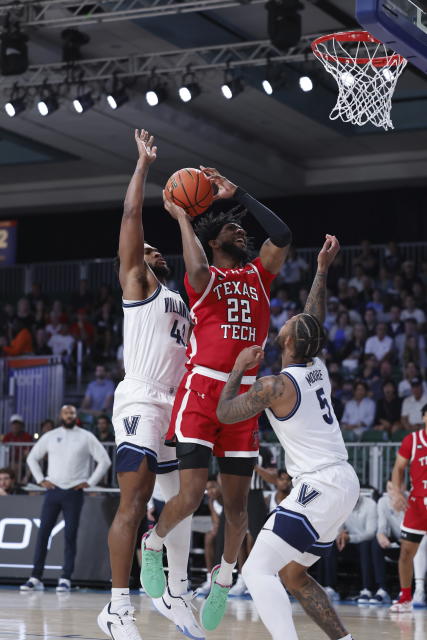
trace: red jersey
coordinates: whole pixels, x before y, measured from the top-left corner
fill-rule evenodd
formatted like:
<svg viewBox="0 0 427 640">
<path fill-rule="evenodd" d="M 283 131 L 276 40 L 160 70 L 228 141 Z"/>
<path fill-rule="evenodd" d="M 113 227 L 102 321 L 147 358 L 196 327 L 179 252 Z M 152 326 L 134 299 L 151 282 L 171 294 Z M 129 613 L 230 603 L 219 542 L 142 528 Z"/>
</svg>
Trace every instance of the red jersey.
<svg viewBox="0 0 427 640">
<path fill-rule="evenodd" d="M 418 497 L 427 497 L 427 436 L 425 428 L 407 435 L 402 442 L 398 453 L 404 458 L 410 460 L 411 496 Z"/>
<path fill-rule="evenodd" d="M 211 277 L 206 289 L 200 293 L 196 293 L 189 283 L 188 274 L 185 275 L 184 284 L 189 297 L 191 317 L 194 325 L 187 353 L 188 358 L 187 367 L 191 369 L 195 365 L 206 367 L 221 372 L 228 373 L 232 370 L 236 357 L 246 347 L 257 345 L 264 347 L 268 335 L 270 320 L 270 286 L 276 276 L 265 269 L 259 257 L 243 267 L 232 269 L 221 269 L 210 266 Z M 258 368 L 254 368 L 245 375 L 255 375 Z"/>
</svg>

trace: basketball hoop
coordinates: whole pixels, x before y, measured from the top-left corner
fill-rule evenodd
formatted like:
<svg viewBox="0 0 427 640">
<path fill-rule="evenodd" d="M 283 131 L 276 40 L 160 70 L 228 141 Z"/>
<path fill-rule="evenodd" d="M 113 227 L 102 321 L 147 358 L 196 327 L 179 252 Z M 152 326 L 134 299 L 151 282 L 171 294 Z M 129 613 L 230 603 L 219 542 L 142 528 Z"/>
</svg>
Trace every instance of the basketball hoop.
<svg viewBox="0 0 427 640">
<path fill-rule="evenodd" d="M 406 59 L 394 52 L 390 52 L 387 46 L 365 31 L 352 31 L 325 35 L 314 40 L 311 46 L 315 56 L 321 61 L 327 71 L 335 78 L 339 90 L 337 102 L 330 115 L 331 121 L 340 118 L 344 121 L 361 126 L 370 122 L 377 127 L 382 127 L 386 130 L 394 128 L 391 118 L 392 98 L 399 78 L 407 63 Z"/>
</svg>

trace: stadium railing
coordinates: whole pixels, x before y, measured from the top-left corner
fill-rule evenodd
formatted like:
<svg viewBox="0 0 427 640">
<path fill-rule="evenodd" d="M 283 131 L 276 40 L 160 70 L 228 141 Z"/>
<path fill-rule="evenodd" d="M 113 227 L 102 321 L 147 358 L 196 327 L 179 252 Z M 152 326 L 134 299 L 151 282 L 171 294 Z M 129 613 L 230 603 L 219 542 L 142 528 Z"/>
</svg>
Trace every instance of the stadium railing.
<svg viewBox="0 0 427 640">
<path fill-rule="evenodd" d="M 347 443 L 346 445 L 349 456 L 349 460 L 358 475 L 361 485 L 368 485 L 375 488 L 381 493 L 385 491 L 387 481 L 390 477 L 400 443 L 389 442 L 391 443 Z M 11 466 L 15 471 L 18 483 L 22 483 L 28 480 L 29 471 L 25 464 L 25 460 L 29 450 L 36 443 L 12 443 L 0 444 L 0 466 Z M 116 448 L 114 443 L 104 443 L 103 445 L 110 457 L 112 464 L 104 479 L 102 486 L 117 488 L 116 471 Z M 278 468 L 285 468 L 284 452 L 280 445 L 263 443 L 263 446 L 268 446 L 272 452 Z M 95 462 L 91 467 L 94 468 Z"/>
<path fill-rule="evenodd" d="M 60 356 L 22 356 L 10 358 L 0 358 L 0 435 L 8 432 L 10 416 L 14 413 L 21 415 L 25 423 L 25 428 L 31 435 L 35 432 L 40 422 L 48 417 L 55 418 L 58 414 L 64 398 L 64 368 Z"/>
<path fill-rule="evenodd" d="M 29 291 L 33 282 L 40 282 L 44 294 L 61 296 L 77 290 L 80 279 L 87 279 L 91 290 L 98 289 L 102 284 L 106 284 L 118 290 L 118 281 L 113 266 L 113 259 L 94 259 L 79 261 L 39 263 L 0 267 L 0 289 L 4 300 L 14 300 L 22 294 Z M 402 260 L 412 260 L 418 264 L 427 261 L 427 243 L 422 242 L 402 243 L 398 245 Z M 343 277 L 351 276 L 354 259 L 361 253 L 360 245 L 342 246 L 342 254 L 344 263 L 343 270 Z M 167 259 L 173 271 L 173 277 L 177 283 L 181 283 L 184 275 L 184 267 L 181 255 L 169 255 Z M 305 259 L 311 269 L 315 268 L 319 248 L 298 248 L 298 255 Z M 377 253 L 381 266 L 385 253 L 385 245 L 376 244 L 371 247 Z"/>
</svg>

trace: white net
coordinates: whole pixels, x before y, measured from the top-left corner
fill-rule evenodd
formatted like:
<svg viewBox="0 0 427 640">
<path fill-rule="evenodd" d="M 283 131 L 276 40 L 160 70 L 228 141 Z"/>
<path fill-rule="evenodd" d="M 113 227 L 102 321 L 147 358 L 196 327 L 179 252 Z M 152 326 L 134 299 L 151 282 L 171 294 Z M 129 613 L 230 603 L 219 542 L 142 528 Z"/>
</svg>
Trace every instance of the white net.
<svg viewBox="0 0 427 640">
<path fill-rule="evenodd" d="M 408 62 L 401 56 L 388 50 L 387 46 L 377 40 L 367 32 L 357 31 L 346 33 L 339 33 L 319 38 L 313 42 L 312 48 L 315 55 L 323 64 L 327 72 L 335 78 L 339 90 L 337 102 L 330 115 L 330 119 L 334 120 L 340 118 L 345 122 L 361 126 L 371 123 L 386 130 L 394 128 L 391 118 L 392 99 L 399 77 Z"/>
</svg>

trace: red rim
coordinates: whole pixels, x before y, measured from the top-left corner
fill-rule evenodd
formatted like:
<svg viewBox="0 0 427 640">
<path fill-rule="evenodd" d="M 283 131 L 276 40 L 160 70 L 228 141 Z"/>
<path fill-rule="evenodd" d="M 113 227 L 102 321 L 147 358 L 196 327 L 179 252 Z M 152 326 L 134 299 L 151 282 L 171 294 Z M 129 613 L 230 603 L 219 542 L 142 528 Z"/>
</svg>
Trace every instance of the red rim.
<svg viewBox="0 0 427 640">
<path fill-rule="evenodd" d="M 368 32 L 355 30 L 357 31 L 341 32 L 320 36 L 312 42 L 311 47 L 315 55 L 320 58 L 331 62 L 352 63 L 363 65 L 371 63 L 376 67 L 393 66 L 401 64 L 405 62 L 405 58 L 398 54 L 394 54 L 388 57 L 364 58 L 356 58 L 341 56 L 336 56 L 322 52 L 318 49 L 318 45 L 331 40 L 336 40 L 340 42 L 369 42 L 377 44 L 384 44 Z"/>
</svg>

